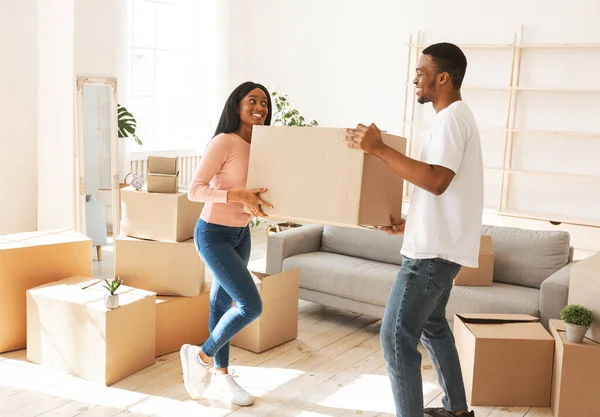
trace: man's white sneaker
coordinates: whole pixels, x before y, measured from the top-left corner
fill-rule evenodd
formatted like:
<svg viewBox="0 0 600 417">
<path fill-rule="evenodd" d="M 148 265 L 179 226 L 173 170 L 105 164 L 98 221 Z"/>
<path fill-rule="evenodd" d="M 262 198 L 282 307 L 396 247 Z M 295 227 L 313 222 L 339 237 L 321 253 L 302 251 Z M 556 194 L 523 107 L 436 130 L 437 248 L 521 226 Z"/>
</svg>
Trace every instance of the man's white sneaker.
<svg viewBox="0 0 600 417">
<path fill-rule="evenodd" d="M 184 344 L 180 350 L 180 355 L 185 388 L 192 399 L 199 399 L 210 382 L 212 373 L 210 364 L 205 364 L 199 359 L 200 347 L 188 344 Z"/>
<path fill-rule="evenodd" d="M 215 374 L 212 379 L 211 390 L 214 389 L 223 397 L 223 399 L 239 406 L 251 406 L 254 402 L 254 397 L 241 387 L 236 382 L 232 375 L 228 374 Z"/>
</svg>

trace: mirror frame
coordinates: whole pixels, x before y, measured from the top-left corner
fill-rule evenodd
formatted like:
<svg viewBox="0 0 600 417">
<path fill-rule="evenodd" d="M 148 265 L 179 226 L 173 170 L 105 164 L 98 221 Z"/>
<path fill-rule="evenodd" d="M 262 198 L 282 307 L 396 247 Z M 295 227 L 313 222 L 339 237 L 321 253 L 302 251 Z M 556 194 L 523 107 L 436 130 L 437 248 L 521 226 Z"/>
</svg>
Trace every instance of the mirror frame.
<svg viewBox="0 0 600 417">
<path fill-rule="evenodd" d="M 86 188 L 84 142 L 83 125 L 83 97 L 85 85 L 102 85 L 111 88 L 110 134 L 111 154 L 111 186 L 112 208 L 112 233 L 113 239 L 117 238 L 120 233 L 120 194 L 118 142 L 117 99 L 117 79 L 114 77 L 96 77 L 76 76 L 76 116 L 75 120 L 76 128 L 75 142 L 76 158 L 76 182 L 75 186 L 76 196 L 76 209 L 77 213 L 76 228 L 79 233 L 86 234 L 87 227 L 86 222 Z"/>
</svg>

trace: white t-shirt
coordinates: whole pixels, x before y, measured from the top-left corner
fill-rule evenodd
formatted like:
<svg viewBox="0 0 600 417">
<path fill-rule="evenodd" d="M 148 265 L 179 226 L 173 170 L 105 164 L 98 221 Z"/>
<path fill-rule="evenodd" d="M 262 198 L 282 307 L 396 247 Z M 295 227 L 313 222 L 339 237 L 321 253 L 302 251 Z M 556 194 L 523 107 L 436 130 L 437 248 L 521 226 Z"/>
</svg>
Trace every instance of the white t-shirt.
<svg viewBox="0 0 600 417">
<path fill-rule="evenodd" d="M 431 128 L 428 140 L 424 141 L 420 160 L 431 165 L 440 165 L 453 171 L 455 175 L 445 192 L 438 196 L 418 187 L 414 188 L 408 212 L 403 245 L 401 252 L 404 256 L 415 259 L 442 258 L 469 267 L 478 267 L 478 259 L 481 235 L 483 207 L 483 165 L 479 132 L 473 115 L 468 106 L 462 101 L 457 101 L 437 114 Z"/>
</svg>

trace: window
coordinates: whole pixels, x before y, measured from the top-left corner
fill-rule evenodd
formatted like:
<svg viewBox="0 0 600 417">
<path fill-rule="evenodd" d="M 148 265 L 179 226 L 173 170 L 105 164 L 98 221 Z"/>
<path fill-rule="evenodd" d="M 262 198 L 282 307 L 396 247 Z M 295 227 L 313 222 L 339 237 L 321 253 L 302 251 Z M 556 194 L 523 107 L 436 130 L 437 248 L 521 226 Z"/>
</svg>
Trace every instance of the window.
<svg viewBox="0 0 600 417">
<path fill-rule="evenodd" d="M 129 46 L 127 100 L 121 103 L 133 114 L 137 121 L 137 134 L 144 146 L 128 146 L 132 152 L 195 148 L 201 147 L 212 134 L 215 122 L 210 119 L 214 111 L 215 60 L 210 58 L 210 49 L 215 37 L 218 19 L 214 11 L 215 2 L 192 0 L 129 0 Z"/>
</svg>

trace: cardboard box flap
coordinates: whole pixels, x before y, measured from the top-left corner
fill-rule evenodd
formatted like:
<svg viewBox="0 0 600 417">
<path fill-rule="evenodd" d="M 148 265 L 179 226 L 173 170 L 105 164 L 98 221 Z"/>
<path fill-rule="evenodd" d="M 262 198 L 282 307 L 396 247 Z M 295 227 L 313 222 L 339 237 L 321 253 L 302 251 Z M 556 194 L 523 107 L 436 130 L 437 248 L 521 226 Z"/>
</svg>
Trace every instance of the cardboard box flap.
<svg viewBox="0 0 600 417">
<path fill-rule="evenodd" d="M 2 240 L 0 240 L 0 250 L 4 250 L 24 248 L 36 246 L 43 246 L 81 241 L 91 241 L 91 239 L 87 236 L 70 229 L 58 229 L 54 230 L 27 232 L 2 236 Z"/>
<path fill-rule="evenodd" d="M 164 157 L 148 156 L 148 173 L 157 174 L 167 174 L 175 175 L 177 172 L 177 167 L 178 157 Z"/>
<path fill-rule="evenodd" d="M 483 313 L 457 313 L 456 316 L 460 318 L 464 323 L 475 324 L 495 324 L 518 323 L 534 323 L 539 322 L 539 318 L 524 314 L 505 314 Z"/>
<path fill-rule="evenodd" d="M 253 273 L 261 280 L 260 290 L 262 301 L 267 301 L 282 297 L 292 292 L 297 292 L 299 285 L 299 268 L 294 269 L 271 275 Z"/>
<path fill-rule="evenodd" d="M 468 329 L 472 335 L 479 339 L 504 340 L 508 339 L 515 340 L 550 340 L 553 338 L 544 327 L 540 325 L 538 318 L 532 316 L 521 314 L 455 314 Z"/>
<path fill-rule="evenodd" d="M 74 276 L 66 279 L 47 284 L 28 290 L 34 299 L 38 296 L 55 300 L 76 304 L 85 304 L 90 308 L 105 310 L 104 303 L 104 295 L 109 292 L 102 286 L 103 280 L 94 278 L 78 276 Z M 119 306 L 131 304 L 144 298 L 155 295 L 155 293 L 126 286 L 123 283 L 116 292 L 119 296 Z"/>
</svg>

